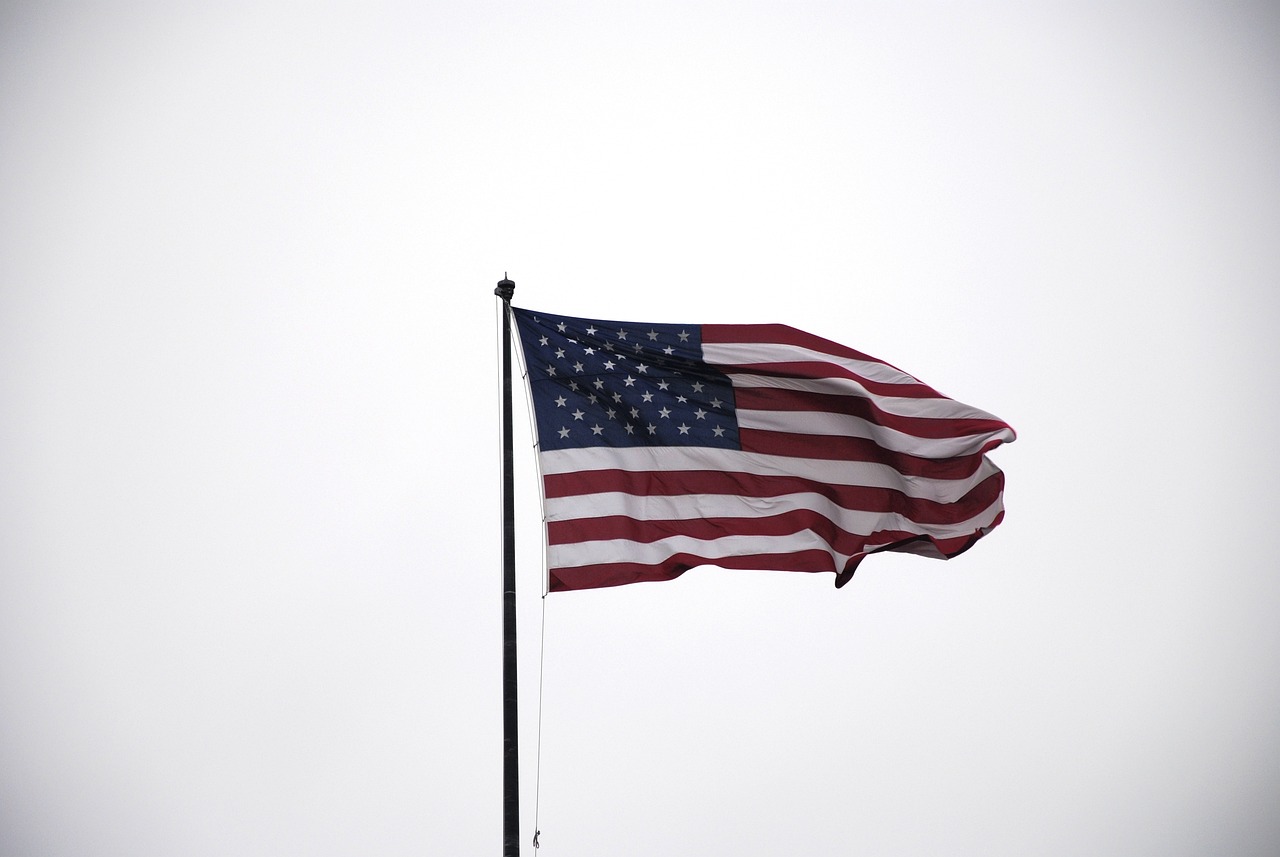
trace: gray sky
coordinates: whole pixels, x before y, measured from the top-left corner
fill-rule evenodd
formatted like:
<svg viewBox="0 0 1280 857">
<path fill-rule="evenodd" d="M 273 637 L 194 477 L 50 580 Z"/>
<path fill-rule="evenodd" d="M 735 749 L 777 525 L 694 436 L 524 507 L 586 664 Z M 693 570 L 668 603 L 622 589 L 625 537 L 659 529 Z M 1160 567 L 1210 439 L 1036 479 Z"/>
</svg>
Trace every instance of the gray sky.
<svg viewBox="0 0 1280 857">
<path fill-rule="evenodd" d="M 0 21 L 0 855 L 491 855 L 501 849 L 501 692 L 495 282 L 509 271 L 521 306 L 583 316 L 653 322 L 786 322 L 871 353 L 1013 424 L 1020 440 L 993 453 L 1008 476 L 1006 522 L 972 551 L 946 564 L 909 556 L 875 556 L 838 592 L 830 576 L 693 570 L 677 581 L 540 597 L 540 530 L 529 428 L 519 412 L 523 842 L 540 826 L 544 857 L 611 855 L 1273 855 L 1280 838 L 1280 579 L 1268 549 L 1276 512 L 1280 247 L 1280 17 L 1268 4 L 636 3 L 255 3 L 6 3 Z M 537 740 L 539 649 L 545 639 L 540 755 Z"/>
</svg>

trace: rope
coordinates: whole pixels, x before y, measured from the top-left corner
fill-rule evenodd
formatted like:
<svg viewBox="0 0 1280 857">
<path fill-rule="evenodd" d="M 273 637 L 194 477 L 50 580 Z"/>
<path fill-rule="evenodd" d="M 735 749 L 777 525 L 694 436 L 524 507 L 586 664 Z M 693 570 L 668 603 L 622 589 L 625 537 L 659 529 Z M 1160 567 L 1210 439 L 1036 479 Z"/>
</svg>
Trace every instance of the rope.
<svg viewBox="0 0 1280 857">
<path fill-rule="evenodd" d="M 534 835 L 531 843 L 536 850 L 540 847 L 538 823 L 540 806 L 543 681 L 545 659 L 546 603 L 549 581 L 545 572 L 547 547 L 544 526 L 542 543 L 544 562 L 538 677 L 537 724 L 536 741 Z M 520 343 L 519 326 L 512 324 L 512 333 L 516 366 L 523 381 L 528 418 L 534 438 L 535 462 L 539 445 L 537 438 L 537 423 L 533 405 L 532 394 L 528 382 L 528 371 L 524 361 L 524 353 Z M 498 311 L 499 323 L 501 323 L 501 314 L 505 307 L 500 305 Z M 540 503 L 545 504 L 542 492 L 538 492 Z M 544 504 L 541 517 L 545 523 L 546 517 Z M 501 355 L 501 342 L 499 337 L 498 351 Z M 504 359 L 512 359 L 507 354 Z"/>
<path fill-rule="evenodd" d="M 547 592 L 543 592 L 543 618 L 538 649 L 538 737 L 535 742 L 537 748 L 534 763 L 534 848 L 541 848 L 537 838 L 544 832 L 538 829 L 538 816 L 543 788 L 543 677 L 544 671 L 543 666 L 547 661 Z"/>
</svg>

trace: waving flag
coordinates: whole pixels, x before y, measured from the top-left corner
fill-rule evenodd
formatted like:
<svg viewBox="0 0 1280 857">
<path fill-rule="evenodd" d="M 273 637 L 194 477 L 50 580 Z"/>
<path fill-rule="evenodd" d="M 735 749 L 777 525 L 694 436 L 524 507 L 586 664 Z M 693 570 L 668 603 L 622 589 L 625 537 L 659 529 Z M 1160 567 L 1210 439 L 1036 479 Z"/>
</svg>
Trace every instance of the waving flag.
<svg viewBox="0 0 1280 857">
<path fill-rule="evenodd" d="M 1003 420 L 941 395 L 899 369 L 844 346 L 784 325 L 679 325 L 590 320 L 513 308 L 533 404 L 547 533 L 549 590 L 571 590 L 671 579 L 694 566 L 834 573 L 841 587 L 868 553 L 890 550 L 946 559 L 961 553 L 1003 520 L 1003 474 L 984 453 L 1016 436 Z"/>
</svg>

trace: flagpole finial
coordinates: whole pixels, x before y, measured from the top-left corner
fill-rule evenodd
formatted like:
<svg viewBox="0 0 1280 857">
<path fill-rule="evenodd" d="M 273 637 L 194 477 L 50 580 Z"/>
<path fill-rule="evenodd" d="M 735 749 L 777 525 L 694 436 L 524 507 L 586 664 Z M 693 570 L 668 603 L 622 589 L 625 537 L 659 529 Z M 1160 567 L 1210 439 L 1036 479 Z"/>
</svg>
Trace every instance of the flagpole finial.
<svg viewBox="0 0 1280 857">
<path fill-rule="evenodd" d="M 509 302 L 513 296 L 515 286 L 514 282 L 507 278 L 506 272 L 504 272 L 504 278 L 498 282 L 497 286 L 494 291 L 494 294 L 502 298 L 505 302 Z"/>
</svg>

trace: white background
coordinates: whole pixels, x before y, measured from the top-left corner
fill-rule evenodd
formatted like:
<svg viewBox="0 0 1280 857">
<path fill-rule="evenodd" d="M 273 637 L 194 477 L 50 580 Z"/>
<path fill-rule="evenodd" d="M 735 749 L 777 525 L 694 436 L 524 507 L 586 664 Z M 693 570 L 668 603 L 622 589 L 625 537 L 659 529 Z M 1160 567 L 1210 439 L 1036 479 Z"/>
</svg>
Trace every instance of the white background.
<svg viewBox="0 0 1280 857">
<path fill-rule="evenodd" d="M 1020 439 L 992 454 L 1008 476 L 1006 523 L 970 552 L 946 564 L 909 556 L 875 556 L 838 592 L 829 576 L 696 570 L 673 582 L 540 597 L 540 532 L 529 428 L 518 415 L 524 853 L 538 819 L 544 855 L 1272 855 L 1280 845 L 1280 577 L 1274 560 L 1280 255 L 1280 16 L 1266 3 L 256 3 L 5 3 L 0 24 L 0 856 L 496 855 L 501 847 L 501 638 L 495 282 L 509 271 L 519 306 L 590 317 L 653 322 L 785 322 L 874 354 L 1013 424 Z"/>
</svg>

